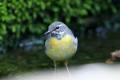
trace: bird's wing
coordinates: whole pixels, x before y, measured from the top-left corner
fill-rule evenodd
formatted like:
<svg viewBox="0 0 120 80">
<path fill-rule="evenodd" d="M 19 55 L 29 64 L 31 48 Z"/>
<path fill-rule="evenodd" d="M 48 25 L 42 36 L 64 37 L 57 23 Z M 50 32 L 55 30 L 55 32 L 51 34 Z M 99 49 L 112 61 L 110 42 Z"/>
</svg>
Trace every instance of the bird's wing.
<svg viewBox="0 0 120 80">
<path fill-rule="evenodd" d="M 45 43 L 45 47 L 49 46 L 48 45 L 48 40 L 46 40 Z"/>
<path fill-rule="evenodd" d="M 72 41 L 74 41 L 75 51 L 77 51 L 78 44 L 78 40 L 77 37 Z"/>
</svg>

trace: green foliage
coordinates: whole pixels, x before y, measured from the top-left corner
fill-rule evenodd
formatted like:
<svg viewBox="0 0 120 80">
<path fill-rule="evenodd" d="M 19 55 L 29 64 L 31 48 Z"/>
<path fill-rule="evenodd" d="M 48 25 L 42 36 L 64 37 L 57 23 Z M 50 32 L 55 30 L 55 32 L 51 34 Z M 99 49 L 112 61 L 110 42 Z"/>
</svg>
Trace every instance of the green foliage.
<svg viewBox="0 0 120 80">
<path fill-rule="evenodd" d="M 117 12 L 117 8 L 116 7 L 112 1 L 113 0 L 76 0 L 70 1 L 72 0 L 0 0 L 0 43 L 2 46 L 4 40 L 9 40 L 12 36 L 12 39 L 20 39 L 23 35 L 20 34 L 29 35 L 31 34 L 27 34 L 27 32 L 39 34 L 43 33 L 43 32 L 50 23 L 57 20 L 60 20 L 67 23 L 72 23 L 81 24 L 85 23 L 85 22 L 84 18 L 87 17 L 99 15 L 104 15 L 104 13 L 115 13 Z M 10 41 L 6 41 L 8 42 Z"/>
</svg>

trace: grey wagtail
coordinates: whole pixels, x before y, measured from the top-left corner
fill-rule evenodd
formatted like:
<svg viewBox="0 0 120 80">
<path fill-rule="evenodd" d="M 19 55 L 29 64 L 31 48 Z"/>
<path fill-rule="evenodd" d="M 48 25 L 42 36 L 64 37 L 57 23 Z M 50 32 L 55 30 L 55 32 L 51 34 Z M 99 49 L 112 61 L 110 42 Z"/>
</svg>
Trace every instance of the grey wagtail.
<svg viewBox="0 0 120 80">
<path fill-rule="evenodd" d="M 75 37 L 72 32 L 67 26 L 67 24 L 66 26 L 63 22 L 57 21 L 49 25 L 48 30 L 45 34 L 49 35 L 48 36 L 48 37 L 45 43 L 46 51 L 47 56 L 52 59 L 54 63 L 55 70 L 56 72 L 56 61 L 62 61 L 66 62 L 64 63 L 67 70 L 68 71 L 69 71 L 67 66 L 68 64 L 67 65 L 67 60 L 73 56 L 76 52 L 78 44 L 78 39 L 76 38 Z"/>
</svg>

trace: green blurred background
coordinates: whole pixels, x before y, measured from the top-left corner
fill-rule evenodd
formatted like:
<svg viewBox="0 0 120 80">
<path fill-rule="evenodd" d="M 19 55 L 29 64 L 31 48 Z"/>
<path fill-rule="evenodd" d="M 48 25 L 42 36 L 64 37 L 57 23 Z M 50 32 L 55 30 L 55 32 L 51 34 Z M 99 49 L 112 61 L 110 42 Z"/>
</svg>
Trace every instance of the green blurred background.
<svg viewBox="0 0 120 80">
<path fill-rule="evenodd" d="M 42 34 L 46 31 L 49 24 L 53 22 L 54 21 L 61 21 L 63 22 L 71 28 L 76 36 L 78 37 L 79 41 L 79 45 L 77 53 L 70 61 L 70 65 L 74 65 L 90 63 L 95 62 L 103 62 L 110 57 L 110 52 L 115 51 L 113 50 L 119 49 L 120 41 L 120 36 L 119 38 L 120 32 L 119 33 L 120 25 L 120 1 L 118 0 L 0 0 L 0 77 L 14 74 L 20 72 L 24 72 L 33 70 L 44 69 L 51 69 L 53 65 L 52 66 L 52 61 L 45 55 L 44 50 L 44 41 L 41 37 Z M 59 67 L 63 67 L 62 62 L 58 63 Z"/>
</svg>

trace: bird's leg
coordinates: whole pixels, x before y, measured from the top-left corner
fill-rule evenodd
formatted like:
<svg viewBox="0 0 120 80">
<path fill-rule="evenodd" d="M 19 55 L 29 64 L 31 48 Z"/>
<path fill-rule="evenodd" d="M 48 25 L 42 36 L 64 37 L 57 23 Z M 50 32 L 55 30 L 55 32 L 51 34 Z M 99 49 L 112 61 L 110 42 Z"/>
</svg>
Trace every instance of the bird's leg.
<svg viewBox="0 0 120 80">
<path fill-rule="evenodd" d="M 68 67 L 68 62 L 66 61 L 65 60 L 64 64 L 67 70 L 68 74 L 68 80 L 69 80 L 73 79 L 71 78 L 71 74 Z"/>
<path fill-rule="evenodd" d="M 64 64 L 66 68 L 68 73 L 70 74 L 70 72 L 68 68 L 68 62 L 66 61 L 65 60 Z"/>
<path fill-rule="evenodd" d="M 55 76 L 53 80 L 57 80 L 56 73 L 56 67 L 57 65 L 55 60 L 53 60 L 54 68 L 54 76 Z"/>
<path fill-rule="evenodd" d="M 57 64 L 56 66 L 56 61 L 53 61 L 54 65 L 54 70 L 56 74 L 56 68 Z"/>
</svg>

